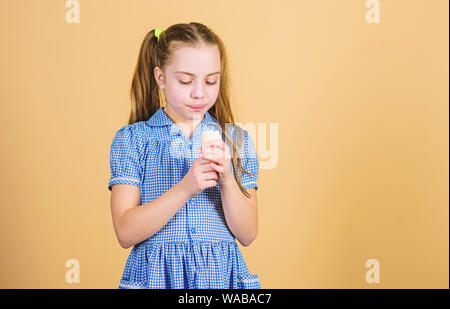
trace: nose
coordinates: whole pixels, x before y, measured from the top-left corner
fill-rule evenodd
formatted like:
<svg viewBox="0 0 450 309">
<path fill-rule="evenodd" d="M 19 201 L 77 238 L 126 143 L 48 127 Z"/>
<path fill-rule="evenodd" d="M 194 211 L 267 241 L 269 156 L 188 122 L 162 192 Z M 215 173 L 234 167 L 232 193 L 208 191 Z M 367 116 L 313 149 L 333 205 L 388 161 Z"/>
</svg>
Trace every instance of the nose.
<svg viewBox="0 0 450 309">
<path fill-rule="evenodd" d="M 198 99 L 202 99 L 204 95 L 204 91 L 203 86 L 201 82 L 197 82 L 194 87 L 193 92 L 192 94 L 194 98 Z"/>
</svg>

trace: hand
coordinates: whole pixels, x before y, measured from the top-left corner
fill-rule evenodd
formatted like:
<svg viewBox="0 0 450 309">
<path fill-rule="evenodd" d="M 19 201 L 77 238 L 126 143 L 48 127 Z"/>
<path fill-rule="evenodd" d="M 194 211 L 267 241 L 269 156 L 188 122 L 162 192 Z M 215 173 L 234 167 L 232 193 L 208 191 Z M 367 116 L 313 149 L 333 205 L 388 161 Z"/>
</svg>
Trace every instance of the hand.
<svg viewBox="0 0 450 309">
<path fill-rule="evenodd" d="M 217 185 L 218 175 L 210 165 L 210 161 L 202 158 L 196 158 L 193 162 L 189 170 L 183 178 L 182 181 L 184 186 L 187 190 L 191 196 L 199 194 L 205 189 L 209 187 L 213 187 Z"/>
<path fill-rule="evenodd" d="M 230 169 L 231 161 L 231 155 L 230 150 L 227 144 L 222 140 L 212 140 L 207 142 L 203 145 L 199 149 L 200 158 L 205 159 L 209 161 L 209 166 L 217 172 L 218 176 L 218 181 L 219 185 L 223 184 L 227 180 L 232 178 L 233 176 Z"/>
</svg>

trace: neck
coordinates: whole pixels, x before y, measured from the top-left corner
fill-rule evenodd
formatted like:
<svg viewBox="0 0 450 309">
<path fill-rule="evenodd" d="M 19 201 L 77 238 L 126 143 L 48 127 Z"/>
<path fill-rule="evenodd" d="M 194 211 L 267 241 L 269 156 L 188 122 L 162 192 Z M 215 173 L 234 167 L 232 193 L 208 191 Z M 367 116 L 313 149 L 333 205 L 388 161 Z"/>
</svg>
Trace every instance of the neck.
<svg viewBox="0 0 450 309">
<path fill-rule="evenodd" d="M 172 109 L 171 110 L 170 106 L 166 105 L 163 109 L 163 110 L 166 114 L 184 133 L 188 138 L 189 139 L 191 138 L 192 134 L 198 126 L 202 121 L 204 117 L 204 114 L 203 116 L 199 118 L 187 119 L 181 116 Z"/>
</svg>

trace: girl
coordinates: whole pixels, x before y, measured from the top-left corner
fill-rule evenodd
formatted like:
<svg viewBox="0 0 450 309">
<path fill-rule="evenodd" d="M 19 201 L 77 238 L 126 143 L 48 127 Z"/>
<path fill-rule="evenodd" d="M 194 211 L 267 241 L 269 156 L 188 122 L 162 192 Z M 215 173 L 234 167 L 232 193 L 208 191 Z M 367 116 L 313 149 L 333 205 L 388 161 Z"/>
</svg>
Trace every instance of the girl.
<svg viewBox="0 0 450 309">
<path fill-rule="evenodd" d="M 258 276 L 249 272 L 235 239 L 245 246 L 249 245 L 257 236 L 257 202 L 256 195 L 259 164 L 254 145 L 247 131 L 235 126 L 230 106 L 229 94 L 228 65 L 224 46 L 220 38 L 204 25 L 196 23 L 174 25 L 165 30 L 157 29 L 150 31 L 145 37 L 141 47 L 131 86 L 132 107 L 128 125 L 118 130 L 112 142 L 110 159 L 111 175 L 108 185 L 111 195 L 111 208 L 114 228 L 120 245 L 124 248 L 133 247 L 127 260 L 119 288 L 232 288 L 261 288 Z M 200 145 L 202 132 L 218 130 L 222 138 Z"/>
</svg>

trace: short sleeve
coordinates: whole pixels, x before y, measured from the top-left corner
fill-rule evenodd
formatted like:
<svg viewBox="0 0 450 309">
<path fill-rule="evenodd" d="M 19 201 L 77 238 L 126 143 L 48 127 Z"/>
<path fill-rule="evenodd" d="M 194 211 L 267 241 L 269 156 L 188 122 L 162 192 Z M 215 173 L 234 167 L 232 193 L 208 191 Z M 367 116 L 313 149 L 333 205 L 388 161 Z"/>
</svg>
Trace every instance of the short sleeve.
<svg viewBox="0 0 450 309">
<path fill-rule="evenodd" d="M 140 186 L 141 182 L 141 171 L 139 155 L 137 144 L 138 144 L 138 135 L 136 131 L 136 128 L 131 125 L 128 125 L 118 130 L 112 142 L 110 152 L 110 179 L 108 183 L 108 190 L 111 191 L 114 184 L 127 184 Z"/>
<path fill-rule="evenodd" d="M 246 130 L 243 130 L 243 145 L 241 149 L 241 159 L 242 165 L 247 172 L 252 174 L 248 174 L 242 171 L 241 174 L 241 182 L 245 190 L 246 189 L 253 188 L 258 189 L 257 180 L 259 172 L 259 163 L 258 158 L 254 144 L 251 137 Z"/>
</svg>

